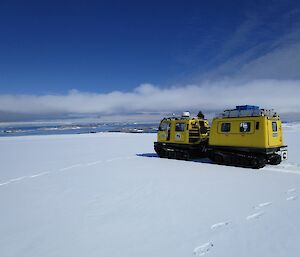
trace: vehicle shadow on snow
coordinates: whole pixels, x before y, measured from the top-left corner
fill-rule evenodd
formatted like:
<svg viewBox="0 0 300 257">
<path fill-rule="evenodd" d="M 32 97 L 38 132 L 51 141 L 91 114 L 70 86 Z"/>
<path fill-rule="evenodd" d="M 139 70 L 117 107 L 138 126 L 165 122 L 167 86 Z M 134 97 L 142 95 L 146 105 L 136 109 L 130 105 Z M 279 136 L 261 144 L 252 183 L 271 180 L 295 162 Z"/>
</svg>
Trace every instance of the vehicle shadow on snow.
<svg viewBox="0 0 300 257">
<path fill-rule="evenodd" d="M 157 158 L 159 158 L 159 156 L 155 153 L 142 153 L 140 154 L 136 154 L 136 156 L 141 157 Z"/>
<path fill-rule="evenodd" d="M 156 158 L 161 158 L 155 153 L 138 153 L 140 154 L 136 154 L 136 156 L 141 157 Z M 189 161 L 201 163 L 208 163 L 212 164 L 211 160 L 210 160 L 207 158 L 203 158 L 199 159 L 199 158 L 197 159 L 190 159 Z M 179 160 L 177 161 L 181 161 L 183 160 Z"/>
</svg>

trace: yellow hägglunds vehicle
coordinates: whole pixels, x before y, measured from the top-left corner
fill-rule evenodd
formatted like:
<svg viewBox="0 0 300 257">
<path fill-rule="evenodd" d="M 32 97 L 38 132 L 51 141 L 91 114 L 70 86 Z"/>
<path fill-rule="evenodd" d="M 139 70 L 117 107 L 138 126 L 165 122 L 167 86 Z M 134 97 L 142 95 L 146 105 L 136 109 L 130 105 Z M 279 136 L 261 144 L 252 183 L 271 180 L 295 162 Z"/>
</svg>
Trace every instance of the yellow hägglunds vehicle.
<svg viewBox="0 0 300 257">
<path fill-rule="evenodd" d="M 157 136 L 157 142 L 154 143 L 155 150 L 160 157 L 179 159 L 189 159 L 193 157 L 199 157 L 204 155 L 207 146 L 209 131 L 209 127 L 208 122 L 200 112 L 198 117 L 191 118 L 189 112 L 184 112 L 181 117 L 175 117 L 165 118 L 160 122 L 159 129 Z"/>
<path fill-rule="evenodd" d="M 281 119 L 278 114 L 272 110 L 261 109 L 257 106 L 243 105 L 231 110 L 226 110 L 218 116 L 213 119 L 210 129 L 207 120 L 203 119 L 184 117 L 178 119 L 174 118 L 164 119 L 161 122 L 158 134 L 158 139 L 155 143 L 155 149 L 160 157 L 187 159 L 192 156 L 207 156 L 214 162 L 220 164 L 231 165 L 255 168 L 261 168 L 268 164 L 277 165 L 283 160 L 287 160 L 287 148 L 283 143 Z M 176 125 L 184 121 L 186 125 L 181 131 L 182 135 L 178 135 L 177 127 L 182 125 Z M 199 133 L 193 133 L 193 122 L 197 123 Z"/>
<path fill-rule="evenodd" d="M 259 168 L 263 167 L 268 163 L 273 165 L 277 165 L 283 160 L 287 159 L 287 147 L 283 145 L 282 126 L 279 115 L 272 110 L 259 109 L 259 107 L 255 106 L 243 105 L 245 106 L 236 106 L 236 109 L 230 110 L 226 110 L 217 117 L 213 119 L 211 127 L 208 147 L 209 151 L 209 156 L 215 163 Z"/>
</svg>

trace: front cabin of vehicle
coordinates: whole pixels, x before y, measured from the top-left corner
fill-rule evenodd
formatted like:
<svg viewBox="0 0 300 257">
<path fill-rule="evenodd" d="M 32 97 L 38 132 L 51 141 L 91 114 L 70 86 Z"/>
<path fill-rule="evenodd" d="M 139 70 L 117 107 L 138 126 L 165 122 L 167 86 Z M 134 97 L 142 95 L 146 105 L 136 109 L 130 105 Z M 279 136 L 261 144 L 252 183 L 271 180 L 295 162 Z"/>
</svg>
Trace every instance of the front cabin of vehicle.
<svg viewBox="0 0 300 257">
<path fill-rule="evenodd" d="M 165 118 L 160 122 L 159 129 L 157 135 L 157 142 L 154 143 L 154 148 L 157 153 L 160 157 L 163 157 L 179 159 L 188 159 L 192 156 L 201 156 L 205 150 L 208 142 L 209 132 L 209 125 L 207 120 L 203 118 L 199 117 L 190 118 L 188 111 L 180 117 L 175 117 Z"/>
<path fill-rule="evenodd" d="M 159 126 L 159 130 L 157 134 L 157 142 L 171 143 L 178 144 L 196 144 L 203 140 L 208 138 L 208 124 L 207 120 L 191 119 L 184 119 L 180 118 L 176 119 L 172 118 L 167 118 L 162 120 Z"/>
<path fill-rule="evenodd" d="M 208 121 L 203 119 L 193 118 L 192 119 L 179 117 L 181 118 L 166 118 L 161 121 L 159 126 L 159 130 L 157 136 L 157 142 L 171 143 L 176 144 L 197 144 L 203 141 L 208 139 L 208 134 L 209 130 Z"/>
</svg>

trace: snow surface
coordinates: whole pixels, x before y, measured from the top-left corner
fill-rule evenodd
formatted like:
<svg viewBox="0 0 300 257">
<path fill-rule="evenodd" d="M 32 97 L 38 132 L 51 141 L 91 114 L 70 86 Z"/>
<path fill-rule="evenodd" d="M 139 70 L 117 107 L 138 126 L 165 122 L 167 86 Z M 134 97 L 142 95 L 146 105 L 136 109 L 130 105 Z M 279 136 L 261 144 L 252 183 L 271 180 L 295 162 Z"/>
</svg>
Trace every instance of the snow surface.
<svg viewBox="0 0 300 257">
<path fill-rule="evenodd" d="M 133 134 L 107 133 L 76 135 L 36 136 L 0 138 L 0 211 L 0 256 L 7 257 L 103 257 L 148 257 L 218 256 L 235 257 L 272 256 L 293 257 L 300 256 L 300 201 L 297 197 L 300 189 L 300 162 L 299 157 L 300 129 L 286 129 L 285 141 L 289 146 L 289 160 L 278 166 L 268 166 L 260 170 L 214 165 L 205 160 L 187 161 L 170 160 L 157 158 L 153 150 L 153 142 L 156 138 L 156 134 Z"/>
</svg>

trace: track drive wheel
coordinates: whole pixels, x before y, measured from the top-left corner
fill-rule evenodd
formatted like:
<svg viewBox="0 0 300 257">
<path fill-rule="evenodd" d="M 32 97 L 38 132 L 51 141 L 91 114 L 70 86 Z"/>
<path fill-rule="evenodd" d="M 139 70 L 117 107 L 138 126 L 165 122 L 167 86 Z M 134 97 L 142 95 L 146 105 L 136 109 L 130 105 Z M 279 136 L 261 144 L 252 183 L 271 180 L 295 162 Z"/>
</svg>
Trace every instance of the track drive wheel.
<svg viewBox="0 0 300 257">
<path fill-rule="evenodd" d="M 274 155 L 270 158 L 269 163 L 272 165 L 277 165 L 281 163 L 281 156 L 277 154 L 275 155 Z"/>
<path fill-rule="evenodd" d="M 215 163 L 220 164 L 221 164 L 225 161 L 224 160 L 223 156 L 219 154 L 215 154 L 213 158 Z"/>
<path fill-rule="evenodd" d="M 184 151 L 182 157 L 182 159 L 187 161 L 190 160 L 190 155 L 188 151 Z"/>
<path fill-rule="evenodd" d="M 167 152 L 164 150 L 162 149 L 157 152 L 157 153 L 160 158 L 166 158 L 167 156 Z"/>
<path fill-rule="evenodd" d="M 251 168 L 255 169 L 259 169 L 264 167 L 266 164 L 266 160 L 263 158 L 253 158 L 251 161 Z"/>
<path fill-rule="evenodd" d="M 176 152 L 174 151 L 168 151 L 167 154 L 167 158 L 170 159 L 176 159 Z"/>
</svg>

